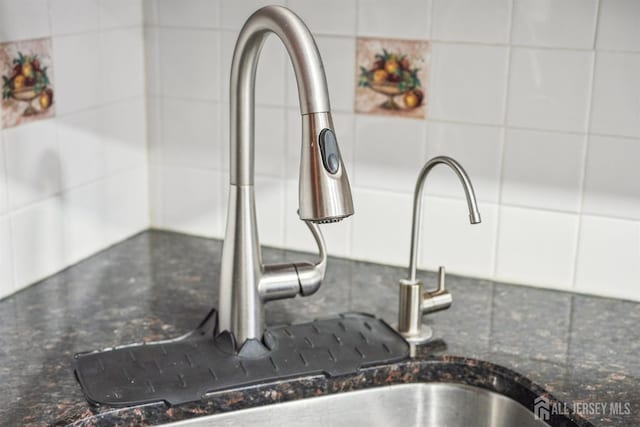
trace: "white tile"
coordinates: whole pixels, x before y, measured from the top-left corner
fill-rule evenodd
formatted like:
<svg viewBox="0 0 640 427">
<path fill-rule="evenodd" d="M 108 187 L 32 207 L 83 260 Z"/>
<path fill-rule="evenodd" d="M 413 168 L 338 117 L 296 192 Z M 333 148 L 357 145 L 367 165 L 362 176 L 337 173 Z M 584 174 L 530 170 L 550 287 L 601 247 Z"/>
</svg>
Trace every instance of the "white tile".
<svg viewBox="0 0 640 427">
<path fill-rule="evenodd" d="M 106 173 L 106 164 L 104 142 L 102 131 L 100 110 L 90 110 L 73 114 L 57 120 L 58 140 L 60 151 L 62 189 L 68 189 L 103 177 Z"/>
<path fill-rule="evenodd" d="M 0 42 L 40 38 L 50 36 L 49 12 L 47 0 L 0 0 Z"/>
<path fill-rule="evenodd" d="M 143 13 L 142 0 L 100 0 L 100 24 L 102 29 L 128 26 L 141 25 L 143 24 Z"/>
<path fill-rule="evenodd" d="M 220 13 L 221 19 L 220 23 L 222 28 L 229 29 L 240 29 L 251 14 L 261 7 L 273 4 L 283 4 L 287 2 L 284 0 L 280 1 L 274 0 L 245 0 L 241 1 L 233 0 L 220 0 L 220 5 L 221 9 Z"/>
<path fill-rule="evenodd" d="M 498 46 L 478 46 L 434 43 L 432 47 L 432 66 L 431 93 L 428 97 L 429 109 L 429 118 L 488 124 L 502 124 L 504 117 L 506 84 L 507 80 L 507 48 Z"/>
<path fill-rule="evenodd" d="M 53 37 L 53 53 L 56 88 L 56 96 L 57 112 L 61 115 L 94 106 L 99 104 L 101 92 L 99 56 L 100 50 L 99 33 L 86 33 L 75 35 Z"/>
<path fill-rule="evenodd" d="M 164 163 L 186 167 L 195 167 L 219 170 L 222 165 L 222 155 L 223 149 L 221 141 L 219 105 L 213 102 L 205 101 L 191 101 L 167 98 L 163 100 L 163 134 L 162 138 Z"/>
<path fill-rule="evenodd" d="M 318 249 L 314 239 L 310 231 L 303 221 L 301 221 L 297 213 L 299 208 L 298 185 L 298 178 L 294 180 L 287 180 L 286 185 L 285 230 L 285 247 L 291 249 L 317 253 Z M 351 225 L 355 217 L 351 217 L 334 224 L 319 225 L 323 234 L 328 253 L 335 256 L 350 257 Z"/>
<path fill-rule="evenodd" d="M 76 33 L 95 30 L 99 28 L 99 13 L 98 0 L 49 0 L 49 6 L 51 18 L 51 29 L 53 35 Z"/>
<path fill-rule="evenodd" d="M 190 234 L 219 238 L 224 236 L 224 224 L 226 213 L 228 190 L 225 185 L 223 194 L 223 182 L 229 182 L 225 175 L 219 172 L 197 169 L 166 167 L 162 171 L 160 178 L 161 195 L 160 214 L 162 228 L 178 231 Z"/>
<path fill-rule="evenodd" d="M 640 3 L 635 0 L 601 0 L 597 45 L 597 49 L 606 49 L 640 51 L 640 24 Z"/>
<path fill-rule="evenodd" d="M 496 239 L 498 206 L 490 203 L 479 203 L 482 223 L 470 225 L 468 208 L 465 201 L 426 196 L 423 201 L 422 220 L 422 228 L 419 243 L 419 267 L 435 271 L 440 266 L 445 266 L 447 272 L 478 277 L 489 277 L 493 275 Z M 402 225 L 410 227 L 410 223 Z M 428 287 L 435 287 L 433 283 Z"/>
<path fill-rule="evenodd" d="M 563 289 L 569 289 L 572 285 L 578 226 L 578 215 L 502 206 L 500 210 L 497 253 L 496 277 L 500 280 L 531 285 Z"/>
<path fill-rule="evenodd" d="M 256 108 L 255 129 L 255 166 L 256 174 L 274 177 L 284 178 L 285 173 L 285 145 L 286 141 L 285 126 L 285 111 L 283 108 L 261 107 Z"/>
<path fill-rule="evenodd" d="M 102 118 L 102 133 L 104 140 L 105 157 L 108 173 L 135 167 L 146 166 L 147 160 L 146 119 L 144 98 L 134 98 L 105 106 L 100 111 Z"/>
<path fill-rule="evenodd" d="M 625 136 L 640 137 L 640 92 L 640 54 L 598 52 L 596 56 L 596 63 L 593 94 L 591 124 L 591 132 L 598 133 Z"/>
<path fill-rule="evenodd" d="M 347 113 L 332 112 L 332 117 L 342 160 L 350 180 L 353 180 L 355 137 L 355 115 Z M 302 125 L 300 111 L 296 108 L 294 109 L 290 108 L 287 113 L 287 122 L 286 173 L 287 179 L 294 180 L 299 180 L 299 174 L 301 157 Z"/>
<path fill-rule="evenodd" d="M 575 212 L 579 211 L 584 153 L 586 146 L 586 137 L 582 135 L 511 129 L 507 131 L 505 148 L 502 195 L 501 203 L 508 204 Z"/>
<path fill-rule="evenodd" d="M 640 140 L 636 140 L 612 137 L 590 136 L 585 175 L 585 186 L 583 208 L 585 213 L 616 217 L 640 219 L 640 180 L 638 176 L 637 162 L 640 157 Z"/>
<path fill-rule="evenodd" d="M 266 41 L 260 54 L 256 76 L 255 95 L 256 103 L 260 105 L 269 105 L 280 106 L 284 104 L 285 100 L 285 80 L 287 76 L 287 67 L 290 67 L 288 57 L 284 46 L 278 37 L 271 35 Z M 229 96 L 229 88 L 231 68 L 231 64 L 238 33 L 234 31 L 225 31 L 221 33 L 222 35 L 222 60 L 220 69 L 222 81 L 222 98 L 228 102 Z"/>
<path fill-rule="evenodd" d="M 9 129 L 4 131 L 4 139 L 7 173 L 7 181 L 9 196 L 9 205 L 12 210 L 37 201 L 43 200 L 59 191 L 61 187 L 61 161 L 57 141 L 55 121 L 51 120 L 45 120 Z"/>
<path fill-rule="evenodd" d="M 167 26 L 176 26 L 196 28 L 217 28 L 219 24 L 219 0 L 158 0 L 158 17 L 160 25 Z"/>
<path fill-rule="evenodd" d="M 285 185 L 284 180 L 265 176 L 255 176 L 255 191 L 258 232 L 261 245 L 280 247 L 284 247 L 285 233 L 284 229 L 285 225 L 285 196 L 284 191 Z"/>
<path fill-rule="evenodd" d="M 353 217 L 344 221 L 351 221 L 352 233 L 352 242 L 351 257 L 355 259 L 377 262 L 408 267 L 409 256 L 412 201 L 412 196 L 408 194 L 398 194 L 353 188 L 354 206 L 355 213 Z"/>
<path fill-rule="evenodd" d="M 62 203 L 65 258 L 65 264 L 69 265 L 77 262 L 91 255 L 105 247 L 106 243 L 105 228 L 106 224 L 105 207 L 106 190 L 104 181 L 100 180 L 83 186 L 78 187 L 63 194 L 61 198 Z"/>
<path fill-rule="evenodd" d="M 32 205 L 13 214 L 11 219 L 12 227 L 12 243 L 13 247 L 15 283 L 17 290 L 53 274 L 65 266 L 64 259 L 62 202 L 59 197 L 54 197 Z"/>
<path fill-rule="evenodd" d="M 469 0 L 433 0 L 432 37 L 435 40 L 480 42 L 485 43 L 504 43 L 508 42 L 509 27 L 511 11 L 511 0 L 483 0 L 479 1 Z"/>
<path fill-rule="evenodd" d="M 636 222 L 597 217 L 583 216 L 581 227 L 577 261 L 576 280 L 575 290 L 581 292 L 635 300 L 640 301 L 640 246 L 640 224 Z"/>
<path fill-rule="evenodd" d="M 102 94 L 101 98 L 104 103 L 143 95 L 145 91 L 145 71 L 144 62 L 145 58 L 143 33 L 141 28 L 128 28 L 101 32 L 101 73 L 102 77 L 100 84 Z"/>
<path fill-rule="evenodd" d="M 452 157 L 462 164 L 472 181 L 477 199 L 497 203 L 499 195 L 500 173 L 503 145 L 503 129 L 498 127 L 435 122 L 430 122 L 427 127 L 427 147 L 425 161 L 435 156 L 444 155 Z M 439 195 L 464 199 L 465 195 L 459 179 L 455 173 L 446 166 L 438 166 L 430 172 L 425 188 L 427 194 Z"/>
<path fill-rule="evenodd" d="M 359 35 L 370 36 L 388 37 L 392 33 L 394 38 L 425 39 L 430 38 L 430 0 L 399 0 L 392 2 L 385 0 L 358 0 L 358 19 L 357 26 Z"/>
<path fill-rule="evenodd" d="M 541 1 L 537 0 L 515 0 L 512 36 L 512 43 L 522 45 L 591 49 L 594 43 L 598 7 L 597 0 L 558 0 L 554 1 L 548 0 Z"/>
<path fill-rule="evenodd" d="M 320 3 L 306 0 L 288 0 L 288 7 L 302 19 L 311 31 L 315 34 L 350 35 L 354 35 L 356 31 L 356 0 L 324 0 Z"/>
<path fill-rule="evenodd" d="M 356 119 L 356 136 L 355 159 L 351 180 L 357 187 L 412 193 L 417 176 L 425 158 L 424 152 L 426 127 L 424 122 L 416 120 L 384 117 L 364 116 L 358 115 Z"/>
<path fill-rule="evenodd" d="M 511 59 L 511 74 L 508 107 L 508 125 L 545 129 L 582 132 L 586 130 L 589 95 L 593 58 L 593 53 L 585 51 L 561 51 L 521 48 L 513 48 Z"/>
<path fill-rule="evenodd" d="M 0 299 L 13 293 L 14 291 L 13 264 L 13 259 L 11 247 L 10 224 L 9 216 L 5 216 L 0 218 Z"/>
<path fill-rule="evenodd" d="M 213 100 L 219 99 L 220 84 L 219 41 L 219 33 L 212 30 L 190 30 L 163 28 L 160 33 L 162 93 L 171 96 Z"/>
<path fill-rule="evenodd" d="M 325 71 L 329 92 L 330 100 L 332 111 L 353 111 L 355 91 L 355 62 L 356 52 L 355 39 L 351 38 L 346 39 L 334 37 L 319 36 L 315 38 L 322 58 Z M 298 91 L 292 66 L 288 64 L 287 73 L 288 71 L 287 101 L 288 105 L 292 106 L 299 107 Z"/>
<path fill-rule="evenodd" d="M 0 215 L 5 213 L 8 209 L 7 177 L 6 170 L 5 150 L 3 140 L 3 135 L 0 131 Z"/>
<path fill-rule="evenodd" d="M 149 227 L 148 176 L 147 166 L 123 171 L 104 179 L 104 184 L 106 188 L 105 205 L 106 226 L 104 231 L 106 244 L 109 245 L 125 239 Z"/>
</svg>

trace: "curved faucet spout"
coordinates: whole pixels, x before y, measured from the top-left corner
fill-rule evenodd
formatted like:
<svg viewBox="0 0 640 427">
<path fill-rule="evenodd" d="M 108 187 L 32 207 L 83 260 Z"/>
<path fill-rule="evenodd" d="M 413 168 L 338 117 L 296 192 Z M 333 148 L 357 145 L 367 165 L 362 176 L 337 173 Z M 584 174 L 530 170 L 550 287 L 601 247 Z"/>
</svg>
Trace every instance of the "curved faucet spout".
<svg viewBox="0 0 640 427">
<path fill-rule="evenodd" d="M 323 64 L 318 49 L 312 36 L 305 24 L 291 10 L 278 6 L 268 6 L 256 11 L 247 21 L 240 32 L 235 48 L 231 68 L 230 96 L 231 106 L 231 184 L 244 185 L 253 185 L 253 163 L 254 119 L 255 109 L 254 105 L 255 79 L 259 55 L 266 38 L 272 33 L 277 35 L 284 44 L 292 62 L 297 82 L 301 115 L 330 112 L 330 104 Z"/>
<path fill-rule="evenodd" d="M 421 226 L 422 195 L 425 181 L 430 171 L 438 164 L 444 164 L 450 167 L 456 174 L 460 180 L 465 193 L 469 211 L 470 224 L 476 224 L 481 222 L 481 218 L 478 209 L 473 187 L 467 174 L 461 165 L 455 160 L 446 156 L 439 156 L 431 159 L 424 165 L 419 175 L 414 192 L 414 201 L 411 240 L 409 274 L 408 281 L 416 282 L 417 258 L 417 250 Z"/>
</svg>

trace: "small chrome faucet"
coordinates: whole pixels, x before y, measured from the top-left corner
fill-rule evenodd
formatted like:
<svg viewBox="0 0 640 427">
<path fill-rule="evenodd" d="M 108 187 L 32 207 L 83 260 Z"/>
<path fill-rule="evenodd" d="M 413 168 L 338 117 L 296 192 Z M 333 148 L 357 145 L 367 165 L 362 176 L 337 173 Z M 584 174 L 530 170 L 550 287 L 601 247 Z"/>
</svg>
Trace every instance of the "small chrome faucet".
<svg viewBox="0 0 640 427">
<path fill-rule="evenodd" d="M 413 343 L 419 343 L 426 342 L 431 336 L 431 329 L 422 324 L 422 315 L 446 309 L 452 305 L 452 296 L 445 288 L 445 267 L 439 267 L 438 285 L 435 290 L 425 292 L 423 283 L 416 278 L 418 248 L 420 236 L 421 220 L 422 194 L 425 180 L 431 170 L 438 164 L 444 164 L 450 167 L 458 176 L 463 186 L 465 193 L 469 211 L 469 217 L 471 224 L 476 224 L 481 222 L 480 214 L 478 210 L 472 183 L 462 166 L 452 158 L 445 156 L 439 156 L 431 159 L 423 167 L 419 175 L 414 193 L 411 242 L 408 278 L 400 280 L 399 317 L 397 329 L 406 340 Z"/>
<path fill-rule="evenodd" d="M 255 12 L 247 21 L 240 32 L 234 51 L 231 69 L 230 100 L 230 184 L 226 231 L 221 266 L 218 330 L 231 336 L 235 347 L 242 354 L 245 344 L 250 342 L 251 352 L 258 351 L 264 328 L 263 303 L 271 300 L 310 295 L 317 291 L 325 274 L 326 254 L 323 238 L 317 223 L 335 222 L 353 214 L 351 190 L 335 136 L 324 69 L 315 41 L 303 21 L 289 9 L 278 6 L 266 6 Z M 307 262 L 272 265 L 262 265 L 256 221 L 254 190 L 254 143 L 255 81 L 258 58 L 265 40 L 272 33 L 276 34 L 285 46 L 294 68 L 297 83 L 302 121 L 302 142 L 299 187 L 299 215 L 312 232 L 320 251 L 320 261 L 314 264 Z"/>
</svg>

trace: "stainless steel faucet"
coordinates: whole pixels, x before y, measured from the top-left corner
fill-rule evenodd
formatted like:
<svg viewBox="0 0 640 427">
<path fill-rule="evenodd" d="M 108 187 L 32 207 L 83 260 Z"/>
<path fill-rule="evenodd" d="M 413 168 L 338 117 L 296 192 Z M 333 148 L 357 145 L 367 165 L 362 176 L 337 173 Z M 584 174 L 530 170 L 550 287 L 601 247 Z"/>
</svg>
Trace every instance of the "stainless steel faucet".
<svg viewBox="0 0 640 427">
<path fill-rule="evenodd" d="M 438 164 L 444 164 L 450 167 L 458 176 L 463 186 L 465 193 L 469 211 L 469 217 L 471 224 L 476 224 L 481 222 L 480 214 L 478 210 L 472 183 L 462 166 L 452 158 L 445 156 L 431 158 L 423 167 L 419 175 L 414 192 L 412 228 L 408 279 L 400 279 L 399 319 L 397 329 L 407 341 L 415 343 L 426 342 L 431 336 L 431 330 L 427 327 L 422 325 L 422 315 L 449 308 L 452 303 L 452 296 L 445 288 L 445 267 L 439 267 L 438 286 L 435 290 L 424 292 L 422 281 L 416 279 L 418 248 L 420 236 L 421 220 L 422 194 L 425 180 L 431 170 Z"/>
<path fill-rule="evenodd" d="M 255 345 L 262 338 L 264 326 L 263 303 L 271 300 L 311 295 L 318 289 L 324 276 L 326 265 L 326 252 L 323 239 L 317 223 L 335 222 L 354 214 L 350 187 L 335 136 L 324 69 L 316 44 L 309 30 L 300 18 L 287 8 L 276 6 L 267 6 L 256 11 L 246 22 L 239 35 L 232 59 L 230 93 L 230 185 L 226 232 L 223 249 L 220 283 L 219 331 L 231 333 L 235 347 L 241 351 L 245 343 L 251 341 Z M 297 83 L 302 121 L 302 142 L 299 187 L 299 215 L 312 232 L 320 252 L 320 261 L 314 264 L 307 262 L 272 265 L 262 265 L 256 221 L 254 190 L 254 146 L 255 80 L 258 58 L 264 42 L 271 32 L 276 34 L 285 46 L 294 68 Z"/>
</svg>

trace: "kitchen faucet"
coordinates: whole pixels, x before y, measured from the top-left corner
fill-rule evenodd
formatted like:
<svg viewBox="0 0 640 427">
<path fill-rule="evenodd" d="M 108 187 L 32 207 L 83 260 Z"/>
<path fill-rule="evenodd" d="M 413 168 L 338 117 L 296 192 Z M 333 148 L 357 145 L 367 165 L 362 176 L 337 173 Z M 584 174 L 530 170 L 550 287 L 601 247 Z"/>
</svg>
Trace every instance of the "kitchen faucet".
<svg viewBox="0 0 640 427">
<path fill-rule="evenodd" d="M 419 175 L 414 192 L 410 255 L 408 278 L 400 280 L 399 317 L 397 329 L 406 340 L 413 343 L 423 343 L 431 338 L 431 329 L 422 326 L 422 315 L 450 308 L 452 301 L 452 296 L 445 288 L 445 269 L 441 266 L 438 273 L 438 285 L 435 290 L 423 292 L 423 282 L 416 278 L 418 249 L 420 238 L 422 198 L 424 184 L 429 173 L 436 165 L 441 164 L 447 165 L 456 173 L 462 184 L 465 194 L 469 212 L 469 219 L 471 224 L 479 224 L 481 220 L 472 184 L 467 174 L 461 165 L 455 160 L 446 156 L 439 156 L 431 159 L 423 167 Z"/>
<path fill-rule="evenodd" d="M 247 20 L 238 37 L 232 60 L 230 92 L 230 182 L 226 231 L 223 249 L 220 282 L 218 321 L 220 333 L 227 337 L 241 354 L 261 353 L 264 349 L 261 342 L 264 329 L 263 304 L 268 301 L 310 295 L 317 291 L 323 279 L 326 267 L 326 249 L 318 224 L 338 221 L 353 214 L 353 206 L 350 187 L 334 131 L 325 74 L 319 51 L 309 30 L 300 18 L 288 9 L 280 6 L 268 6 L 258 10 Z M 297 83 L 302 124 L 302 142 L 299 185 L 299 216 L 309 228 L 319 248 L 320 261 L 316 263 L 302 262 L 285 264 L 263 265 L 257 231 L 254 189 L 254 143 L 255 85 L 256 69 L 261 48 L 270 33 L 275 33 L 284 44 L 292 62 Z"/>
</svg>

